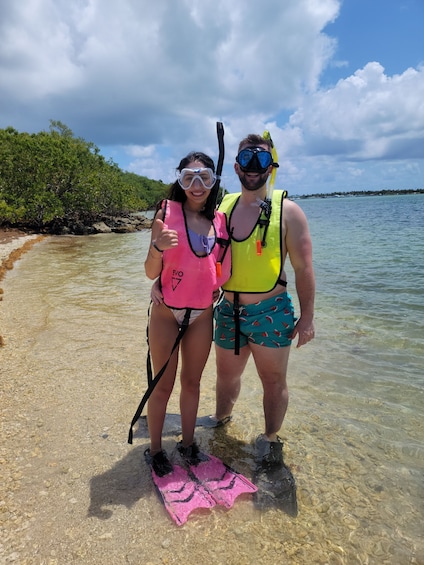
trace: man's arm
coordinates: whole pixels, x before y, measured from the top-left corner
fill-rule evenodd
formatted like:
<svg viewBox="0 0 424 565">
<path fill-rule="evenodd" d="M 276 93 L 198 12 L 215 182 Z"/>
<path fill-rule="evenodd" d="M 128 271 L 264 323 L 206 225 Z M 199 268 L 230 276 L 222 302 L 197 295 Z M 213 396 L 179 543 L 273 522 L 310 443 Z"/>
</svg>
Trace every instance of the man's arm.
<svg viewBox="0 0 424 565">
<path fill-rule="evenodd" d="M 312 243 L 307 220 L 305 215 L 302 210 L 296 203 L 288 200 L 284 202 L 284 214 L 283 219 L 285 227 L 285 238 L 286 250 L 295 273 L 295 284 L 300 306 L 300 316 L 291 337 L 293 339 L 298 336 L 297 348 L 304 345 L 314 338 L 314 324 L 313 320 L 314 314 L 315 282 L 315 278 L 312 260 Z"/>
</svg>

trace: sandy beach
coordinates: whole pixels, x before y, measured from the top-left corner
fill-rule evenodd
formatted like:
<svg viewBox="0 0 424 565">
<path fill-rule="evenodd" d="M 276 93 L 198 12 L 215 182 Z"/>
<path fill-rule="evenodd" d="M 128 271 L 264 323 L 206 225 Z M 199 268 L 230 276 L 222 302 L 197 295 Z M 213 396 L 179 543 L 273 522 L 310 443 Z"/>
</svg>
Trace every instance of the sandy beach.
<svg viewBox="0 0 424 565">
<path fill-rule="evenodd" d="M 27 251 L 37 242 L 41 240 L 45 236 L 34 234 L 30 235 L 18 229 L 11 228 L 5 229 L 0 229 L 0 284 L 7 272 L 12 269 L 15 261 L 18 260 L 21 255 Z M 0 329 L 0 348 L 5 344 Z M 0 300 L 2 300 L 3 290 L 0 286 Z"/>
<path fill-rule="evenodd" d="M 29 241 L 36 239 L 38 239 L 43 236 L 35 234 L 30 235 L 18 229 L 12 228 L 4 229 L 0 228 L 0 261 L 3 261 L 8 258 L 11 253 L 25 245 Z"/>
<path fill-rule="evenodd" d="M 21 255 L 32 247 L 36 242 L 41 240 L 44 236 L 36 234 L 28 234 L 18 229 L 11 228 L 9 229 L 0 229 L 0 281 L 2 280 L 6 271 L 13 268 L 13 264 Z"/>
</svg>

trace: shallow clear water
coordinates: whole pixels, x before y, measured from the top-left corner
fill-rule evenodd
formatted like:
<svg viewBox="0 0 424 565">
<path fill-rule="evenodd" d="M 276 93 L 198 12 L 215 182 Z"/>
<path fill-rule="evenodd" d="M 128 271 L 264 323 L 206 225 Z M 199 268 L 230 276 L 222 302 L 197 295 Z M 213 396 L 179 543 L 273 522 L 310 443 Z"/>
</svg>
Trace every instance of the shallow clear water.
<svg viewBox="0 0 424 565">
<path fill-rule="evenodd" d="M 280 511 L 255 512 L 250 501 L 239 501 L 229 513 L 217 512 L 192 518 L 183 530 L 173 527 L 151 490 L 133 505 L 117 510 L 119 496 L 111 496 L 112 519 L 124 511 L 133 513 L 134 519 L 149 520 L 149 528 L 142 527 L 144 548 L 154 547 L 159 535 L 171 539 L 171 547 L 162 547 L 161 562 L 197 563 L 203 547 L 205 557 L 210 561 L 214 549 L 221 548 L 213 562 L 230 564 L 255 563 L 424 563 L 422 528 L 424 516 L 424 426 L 422 414 L 424 395 L 424 285 L 423 266 L 424 199 L 422 195 L 303 200 L 298 202 L 308 216 L 314 244 L 314 259 L 317 278 L 316 340 L 304 348 L 292 350 L 289 369 L 290 403 L 283 430 L 285 459 L 297 477 L 299 516 L 293 519 Z M 147 444 L 146 438 L 136 434 L 135 446 L 125 446 L 127 428 L 145 385 L 145 332 L 150 284 L 142 270 L 150 234 L 144 231 L 138 234 L 48 238 L 20 260 L 3 285 L 11 314 L 6 326 L 11 340 L 26 337 L 26 355 L 13 360 L 18 373 L 32 366 L 35 379 L 45 371 L 58 374 L 57 408 L 65 419 L 72 416 L 72 406 L 61 401 L 65 389 L 86 390 L 95 411 L 102 411 L 104 424 L 125 459 Z M 262 429 L 261 389 L 252 363 L 245 372 L 242 392 L 234 413 L 234 422 L 224 431 L 197 430 L 200 444 L 250 476 L 252 469 L 253 440 Z M 200 414 L 212 413 L 214 405 L 214 358 L 212 353 L 203 380 Z M 116 397 L 96 399 L 96 390 L 104 379 L 116 379 Z M 183 541 L 193 548 L 190 555 L 172 545 Z M 177 389 L 168 410 L 178 413 Z M 168 443 L 171 448 L 177 436 L 170 430 Z M 112 462 L 109 469 L 120 469 L 120 461 Z M 289 285 L 293 290 L 293 277 L 289 271 Z M 141 472 L 145 478 L 144 462 L 140 461 Z M 89 534 L 91 521 L 83 528 Z"/>
</svg>

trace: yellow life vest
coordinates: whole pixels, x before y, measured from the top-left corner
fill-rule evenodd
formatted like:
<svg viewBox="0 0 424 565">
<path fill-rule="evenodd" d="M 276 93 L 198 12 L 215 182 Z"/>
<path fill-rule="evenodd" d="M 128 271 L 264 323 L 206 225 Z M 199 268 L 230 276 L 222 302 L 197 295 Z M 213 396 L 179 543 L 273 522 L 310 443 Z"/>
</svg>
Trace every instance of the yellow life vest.
<svg viewBox="0 0 424 565">
<path fill-rule="evenodd" d="M 262 293 L 269 292 L 278 284 L 285 284 L 280 280 L 283 253 L 281 233 L 283 204 L 283 198 L 287 195 L 287 191 L 274 191 L 272 198 L 272 210 L 267 229 L 262 221 L 267 219 L 263 210 L 259 219 L 249 236 L 243 240 L 236 240 L 231 234 L 232 266 L 232 275 L 222 288 L 227 291 L 242 293 Z M 225 213 L 231 227 L 231 215 L 239 200 L 240 193 L 227 194 L 220 205 L 219 210 Z M 266 228 L 265 246 L 261 245 Z"/>
</svg>

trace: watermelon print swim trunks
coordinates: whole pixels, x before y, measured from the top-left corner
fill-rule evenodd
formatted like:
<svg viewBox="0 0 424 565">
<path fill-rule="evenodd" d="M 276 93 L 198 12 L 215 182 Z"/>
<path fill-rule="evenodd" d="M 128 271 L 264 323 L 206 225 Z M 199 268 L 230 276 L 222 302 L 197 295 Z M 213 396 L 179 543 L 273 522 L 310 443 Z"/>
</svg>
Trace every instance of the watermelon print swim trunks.
<svg viewBox="0 0 424 565">
<path fill-rule="evenodd" d="M 279 348 L 291 345 L 291 341 L 288 337 L 293 331 L 296 319 L 294 315 L 294 311 L 291 295 L 285 292 L 274 297 L 249 305 L 240 305 L 240 347 L 252 343 L 271 348 Z M 225 349 L 234 349 L 235 337 L 234 307 L 232 302 L 224 299 L 215 307 L 214 317 L 216 322 L 214 336 L 216 345 Z"/>
</svg>

